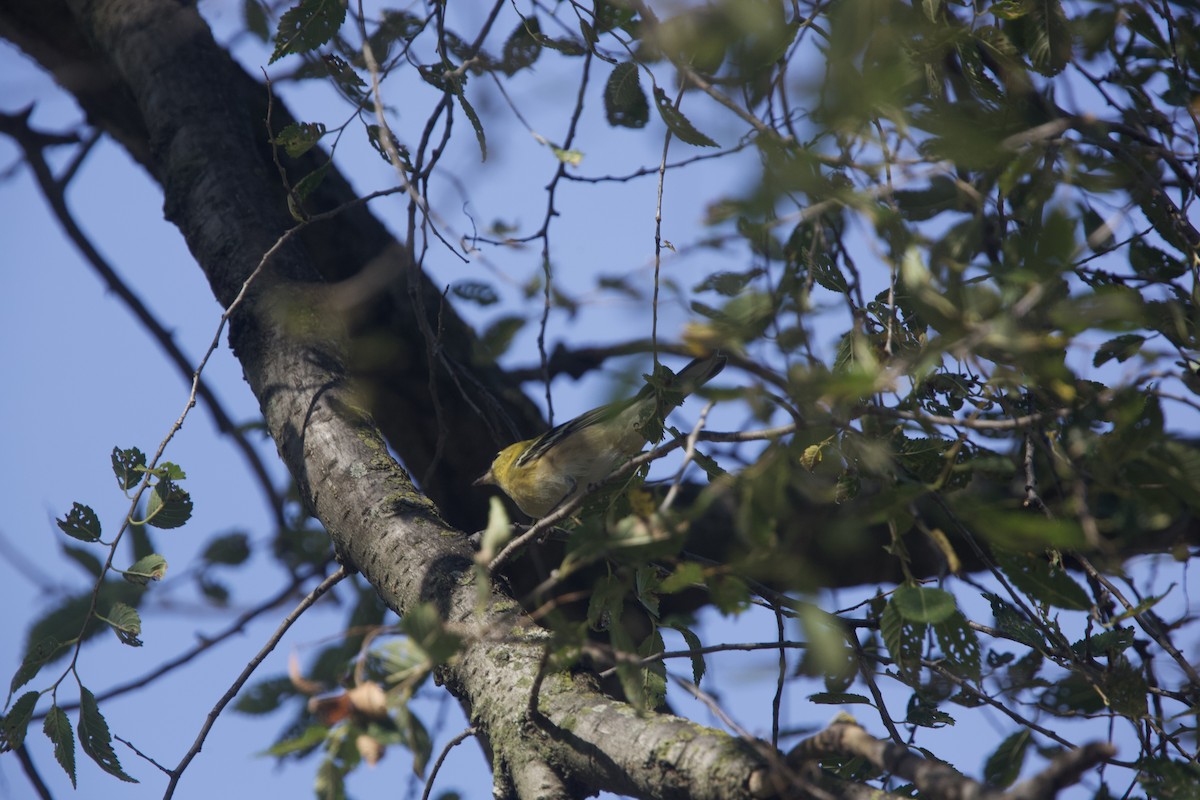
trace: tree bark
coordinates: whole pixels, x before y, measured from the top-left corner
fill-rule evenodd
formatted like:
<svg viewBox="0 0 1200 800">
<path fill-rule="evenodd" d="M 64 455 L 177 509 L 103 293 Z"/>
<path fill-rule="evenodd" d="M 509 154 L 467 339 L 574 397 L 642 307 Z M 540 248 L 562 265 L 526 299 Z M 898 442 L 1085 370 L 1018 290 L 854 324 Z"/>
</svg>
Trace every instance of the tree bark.
<svg viewBox="0 0 1200 800">
<path fill-rule="evenodd" d="M 331 269 L 319 240 L 291 237 L 272 256 L 231 319 L 230 339 L 281 455 L 343 561 L 361 572 L 400 615 L 428 602 L 467 643 L 451 664 L 441 666 L 439 677 L 463 704 L 491 754 L 498 782 L 523 797 L 560 783 L 575 794 L 606 790 L 647 798 L 750 798 L 750 784 L 763 785 L 764 759 L 748 745 L 723 733 L 668 715 L 639 716 L 633 709 L 596 691 L 586 675 L 540 674 L 546 634 L 522 621 L 511 599 L 492 588 L 480 609 L 472 551 L 465 536 L 442 520 L 436 507 L 389 455 L 383 437 L 349 385 L 346 345 L 333 336 L 296 336 L 294 321 L 322 311 L 316 283 L 343 277 L 365 261 L 340 257 Z M 36 58 L 76 95 L 92 121 L 111 131 L 163 186 L 166 214 L 180 229 L 220 303 L 228 307 L 262 258 L 292 225 L 266 143 L 262 94 L 216 43 L 194 8 L 166 0 L 74 0 L 67 4 L 28 0 L 0 4 L 0 32 Z M 451 329 L 442 351 L 469 364 L 470 331 L 449 310 L 437 309 Z M 414 380 L 430 368 L 415 356 L 425 350 L 419 333 L 402 305 L 389 316 L 398 327 L 406 326 Z M 441 508 L 469 506 L 454 497 L 471 484 L 462 470 L 457 478 L 441 466 Z M 353 228 L 383 230 L 359 207 L 337 216 L 339 238 Z M 479 436 L 479 412 L 460 411 L 453 438 Z M 413 412 L 408 425 L 428 430 L 429 413 Z M 539 713 L 530 713 L 530 689 L 540 683 Z M 438 398 L 451 406 L 463 401 L 447 389 Z M 443 451 L 447 463 L 457 458 L 454 440 Z M 477 441 L 467 451 L 475 456 L 492 448 Z M 374 257 L 388 249 L 376 230 Z M 414 446 L 403 455 L 418 464 L 422 451 Z M 437 295 L 422 275 L 421 289 L 434 299 Z M 102 107 L 115 96 L 119 107 Z"/>
</svg>

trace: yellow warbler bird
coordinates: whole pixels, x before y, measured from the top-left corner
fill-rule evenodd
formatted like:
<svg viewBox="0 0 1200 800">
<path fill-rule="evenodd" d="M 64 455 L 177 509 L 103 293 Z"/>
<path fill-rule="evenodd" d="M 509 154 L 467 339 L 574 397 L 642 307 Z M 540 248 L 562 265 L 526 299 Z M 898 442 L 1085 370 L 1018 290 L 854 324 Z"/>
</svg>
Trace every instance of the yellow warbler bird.
<svg viewBox="0 0 1200 800">
<path fill-rule="evenodd" d="M 686 396 L 716 376 L 726 364 L 726 358 L 718 353 L 692 361 L 666 383 L 661 393 L 648 384 L 633 398 L 599 407 L 561 424 L 538 437 L 513 444 L 501 450 L 486 473 L 475 481 L 474 485 L 496 485 L 515 502 L 522 511 L 533 518 L 540 518 L 604 479 L 623 461 L 639 453 L 647 442 L 647 422 L 660 421 L 672 409 L 681 404 Z"/>
</svg>

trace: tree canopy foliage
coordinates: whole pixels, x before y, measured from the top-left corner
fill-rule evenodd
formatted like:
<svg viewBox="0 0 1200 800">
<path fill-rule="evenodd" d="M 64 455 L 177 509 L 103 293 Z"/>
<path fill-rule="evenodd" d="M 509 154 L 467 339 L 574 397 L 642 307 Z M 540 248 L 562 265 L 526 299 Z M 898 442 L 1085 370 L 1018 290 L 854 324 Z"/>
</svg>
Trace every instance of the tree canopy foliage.
<svg viewBox="0 0 1200 800">
<path fill-rule="evenodd" d="M 194 12 L 160 0 L 68 6 L 2 3 L 0 33 L 35 58 L 163 187 L 167 210 L 226 309 L 231 341 L 297 492 L 278 495 L 274 555 L 303 587 L 358 571 L 345 636 L 291 676 L 249 682 L 233 705 L 247 714 L 288 709 L 294 722 L 268 752 L 285 760 L 319 754 L 317 794 L 343 797 L 347 775 L 391 747 L 407 750 L 418 773 L 438 756 L 413 694 L 435 677 L 462 703 L 491 760 L 498 796 L 861 797 L 870 789 L 945 800 L 986 785 L 1013 798 L 1049 798 L 1103 764 L 1078 797 L 1196 797 L 1200 643 L 1184 583 L 1200 540 L 1200 451 L 1192 437 L 1200 405 L 1200 231 L 1200 8 L 1195 2 L 750 0 L 655 5 L 641 0 L 473 4 L 244 3 L 244 28 L 267 81 L 227 58 Z M 114 525 L 78 501 L 57 522 L 95 572 L 95 588 L 33 621 L 2 726 L 5 748 L 21 750 L 34 713 L 73 782 L 76 746 L 117 778 L 129 779 L 88 682 L 82 641 L 110 627 L 123 645 L 140 645 L 141 616 L 167 566 L 152 530 L 184 526 L 193 509 L 184 470 L 157 453 L 116 446 L 111 464 L 132 511 Z M 660 359 L 721 351 L 730 364 L 619 476 L 529 529 L 509 522 L 515 510 L 468 487 L 498 449 L 544 425 L 517 381 L 550 388 L 634 353 L 650 386 L 669 384 Z M 707 657 L 724 646 L 700 620 L 758 613 L 778 619 L 778 637 L 749 645 L 779 652 L 778 687 L 853 712 L 817 734 L 781 729 L 779 708 L 724 710 L 705 680 Z M 551 166 L 500 191 L 539 218 L 478 220 L 473 204 L 490 172 L 463 179 L 462 152 L 481 163 L 512 158 L 515 118 Z M 1003 721 L 1005 734 L 954 773 L 924 737 L 981 708 Z M 571 272 L 579 246 L 623 248 L 632 235 L 606 203 L 646 199 L 637 236 L 647 270 Z M 36 172 L 47 169 L 43 150 L 72 143 L 10 115 L 3 124 Z M 671 680 L 709 705 L 725 734 L 682 721 L 664 707 Z M 357 199 L 343 174 L 345 153 L 369 147 L 386 188 Z M 250 554 L 245 536 L 209 544 L 204 568 L 241 564 Z M 394 236 L 370 212 L 386 197 L 406 208 Z M 696 223 L 672 209 L 675 184 L 704 216 Z M 306 87 L 332 90 L 338 103 L 304 107 Z M 79 683 L 75 729 L 58 687 Z M 837 610 L 827 589 L 847 587 L 863 601 Z M 226 601 L 223 583 L 200 581 L 209 602 Z M 476 266 L 465 279 L 438 277 L 459 262 Z M 603 330 L 607 340 L 581 347 L 579 331 Z M 168 772 L 172 791 L 194 752 Z M 636 326 L 612 308 L 636 307 Z"/>
</svg>

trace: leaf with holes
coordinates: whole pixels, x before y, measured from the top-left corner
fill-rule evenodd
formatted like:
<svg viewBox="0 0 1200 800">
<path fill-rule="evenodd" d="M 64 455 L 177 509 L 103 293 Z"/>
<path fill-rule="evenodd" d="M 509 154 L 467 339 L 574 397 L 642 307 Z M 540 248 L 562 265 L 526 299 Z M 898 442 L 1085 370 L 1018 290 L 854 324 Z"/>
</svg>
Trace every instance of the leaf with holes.
<svg viewBox="0 0 1200 800">
<path fill-rule="evenodd" d="M 615 66 L 606 84 L 604 94 L 604 102 L 606 117 L 609 124 L 615 127 L 640 128 L 645 126 L 649 118 L 649 106 L 647 98 L 640 84 L 639 68 L 632 62 L 623 62 Z"/>
<path fill-rule="evenodd" d="M 674 106 L 661 88 L 654 87 L 654 95 L 657 109 L 664 122 L 675 137 L 688 144 L 706 147 L 720 147 L 716 142 L 698 130 L 685 115 Z"/>
<path fill-rule="evenodd" d="M 280 19 L 274 49 L 268 63 L 273 63 L 286 55 L 308 52 L 317 48 L 331 40 L 345 20 L 347 5 L 341 0 L 302 0 L 298 4 L 285 12 Z"/>
<path fill-rule="evenodd" d="M 101 525 L 97 515 L 90 507 L 74 502 L 71 511 L 62 519 L 56 519 L 56 523 L 63 532 L 75 539 L 86 542 L 97 542 L 101 536 Z"/>
<path fill-rule="evenodd" d="M 82 749 L 93 761 L 105 771 L 123 781 L 137 783 L 135 779 L 124 772 L 112 747 L 112 738 L 106 721 L 100 712 L 94 695 L 85 687 L 81 687 L 80 712 L 78 727 L 78 735 Z"/>
</svg>

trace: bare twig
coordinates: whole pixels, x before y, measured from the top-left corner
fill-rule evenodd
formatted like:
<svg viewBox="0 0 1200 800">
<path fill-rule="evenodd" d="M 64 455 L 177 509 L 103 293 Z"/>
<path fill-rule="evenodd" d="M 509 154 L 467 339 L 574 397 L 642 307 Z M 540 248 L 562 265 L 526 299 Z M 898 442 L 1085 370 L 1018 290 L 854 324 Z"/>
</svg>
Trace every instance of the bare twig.
<svg viewBox="0 0 1200 800">
<path fill-rule="evenodd" d="M 258 666 L 274 648 L 298 618 L 332 587 L 349 575 L 348 569 L 342 566 L 311 591 L 280 624 L 272 635 L 246 666 L 210 711 L 193 744 L 174 769 L 170 770 L 171 778 L 163 796 L 164 800 L 171 798 L 183 773 L 191 762 L 199 753 L 210 730 L 223 710 L 233 699 Z"/>
<path fill-rule="evenodd" d="M 422 793 L 421 800 L 428 800 L 438 773 L 450 750 L 470 737 L 476 734 L 477 730 L 472 726 L 467 728 L 447 742 L 435 761 L 432 766 L 430 774 L 426 782 Z"/>
</svg>

